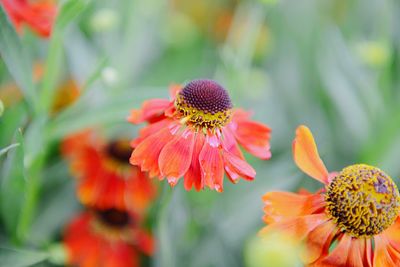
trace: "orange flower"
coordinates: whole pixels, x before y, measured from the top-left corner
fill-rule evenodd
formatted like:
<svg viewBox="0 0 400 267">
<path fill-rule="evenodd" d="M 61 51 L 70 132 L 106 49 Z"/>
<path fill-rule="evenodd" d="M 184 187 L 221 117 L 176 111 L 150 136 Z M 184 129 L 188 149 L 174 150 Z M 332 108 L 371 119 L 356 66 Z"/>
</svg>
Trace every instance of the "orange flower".
<svg viewBox="0 0 400 267">
<path fill-rule="evenodd" d="M 304 241 L 306 246 L 306 252 L 302 259 L 309 266 L 340 266 L 353 267 L 372 266 L 376 267 L 387 266 L 400 266 L 400 220 L 398 216 L 400 208 L 400 197 L 396 186 L 390 177 L 378 168 L 362 164 L 351 165 L 345 168 L 340 172 L 329 174 L 324 164 L 320 158 L 312 134 L 306 126 L 300 126 L 297 130 L 293 146 L 294 159 L 299 168 L 305 173 L 324 184 L 324 188 L 316 193 L 312 194 L 304 191 L 300 194 L 285 192 L 271 192 L 264 195 L 263 199 L 265 203 L 265 222 L 269 225 L 261 232 L 268 232 L 272 230 L 283 230 L 293 235 L 300 241 Z"/>
<path fill-rule="evenodd" d="M 129 164 L 129 158 L 132 151 L 128 140 L 123 139 L 119 139 L 108 142 L 102 139 L 92 131 L 89 130 L 84 132 L 73 135 L 65 139 L 62 145 L 63 154 L 71 160 L 71 168 L 78 178 L 78 198 L 86 205 L 102 209 L 112 208 L 127 209 L 137 211 L 141 211 L 145 210 L 154 198 L 156 193 L 155 185 L 148 179 L 146 175 L 137 168 Z"/>
<path fill-rule="evenodd" d="M 22 0 L 0 0 L 0 2 L 5 10 L 16 28 L 20 33 L 23 23 L 27 24 L 30 28 L 38 34 L 43 37 L 49 37 L 51 33 L 52 27 L 54 23 L 57 12 L 57 8 L 53 1 L 45 0 L 38 0 L 34 1 Z"/>
<path fill-rule="evenodd" d="M 135 215 L 114 209 L 108 210 L 96 210 L 82 213 L 72 220 L 66 229 L 64 236 L 64 243 L 67 250 L 67 258 L 68 264 L 75 266 L 90 267 L 131 267 L 140 266 L 140 253 L 147 255 L 152 255 L 154 248 L 153 240 L 150 234 L 139 227 L 140 220 Z"/>
<path fill-rule="evenodd" d="M 153 99 L 145 102 L 140 110 L 133 110 L 128 120 L 133 123 L 149 122 L 149 125 L 141 130 L 138 138 L 132 141 L 132 145 L 135 149 L 130 159 L 131 164 L 140 166 L 143 171 L 148 171 L 151 177 L 158 176 L 161 180 L 166 177 L 171 186 L 175 186 L 180 177 L 184 177 L 184 188 L 189 191 L 193 185 L 198 191 L 206 186 L 219 192 L 223 192 L 223 184 L 224 170 L 231 182 L 236 183 L 241 177 L 247 180 L 253 180 L 256 172 L 245 160 L 237 143 L 242 145 L 248 152 L 262 159 L 269 159 L 271 155 L 269 148 L 270 129 L 263 124 L 249 120 L 250 114 L 240 109 L 232 109 L 232 104 L 229 96 L 223 87 L 211 80 L 193 80 L 184 87 L 176 86 L 171 87 L 171 100 L 161 99 Z"/>
</svg>

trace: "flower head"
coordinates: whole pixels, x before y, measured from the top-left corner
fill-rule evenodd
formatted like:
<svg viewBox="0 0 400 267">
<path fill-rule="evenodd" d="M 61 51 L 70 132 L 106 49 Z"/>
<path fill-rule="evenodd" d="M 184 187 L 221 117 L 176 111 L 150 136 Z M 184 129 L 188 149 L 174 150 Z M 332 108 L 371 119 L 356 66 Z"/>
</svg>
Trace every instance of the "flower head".
<svg viewBox="0 0 400 267">
<path fill-rule="evenodd" d="M 34 31 L 38 34 L 43 37 L 49 37 L 54 23 L 57 12 L 57 8 L 54 2 L 50 0 L 38 0 L 34 1 L 22 0 L 0 0 L 0 2 L 8 14 L 11 20 L 15 26 L 18 31 L 21 31 L 22 24 L 27 24 Z"/>
<path fill-rule="evenodd" d="M 93 131 L 88 130 L 71 136 L 65 139 L 62 146 L 63 153 L 71 162 L 71 166 L 73 173 L 78 177 L 78 196 L 83 204 L 103 209 L 114 208 L 141 211 L 145 210 L 154 198 L 156 193 L 155 185 L 147 178 L 147 176 L 136 167 L 129 164 L 129 160 L 132 150 L 127 139 L 117 139 L 109 141 L 104 140 L 97 134 Z"/>
<path fill-rule="evenodd" d="M 313 137 L 309 129 L 304 126 L 299 126 L 293 145 L 294 159 L 299 168 L 304 172 L 325 185 L 318 193 L 303 192 L 298 194 L 282 192 L 271 192 L 264 195 L 265 209 L 265 220 L 268 225 L 263 232 L 279 229 L 292 234 L 300 241 L 305 241 L 306 247 L 306 252 L 303 256 L 303 261 L 309 266 L 375 266 L 398 266 L 400 262 L 400 237 L 399 233 L 400 221 L 399 215 L 400 207 L 400 196 L 396 186 L 390 177 L 378 168 L 363 164 L 357 164 L 346 167 L 340 172 L 329 173 L 319 156 Z"/>
<path fill-rule="evenodd" d="M 240 177 L 249 180 L 253 180 L 256 174 L 253 168 L 246 162 L 240 149 L 239 144 L 252 154 L 263 159 L 269 159 L 271 155 L 269 148 L 270 129 L 263 124 L 250 120 L 250 114 L 240 109 L 234 109 L 228 93 L 221 85 L 211 80 L 193 80 L 183 87 L 175 86 L 171 87 L 171 100 L 155 99 L 144 102 L 141 110 L 133 110 L 128 120 L 133 123 L 149 122 L 148 126 L 140 130 L 139 137 L 132 141 L 132 145 L 135 149 L 130 159 L 131 164 L 140 166 L 143 171 L 148 171 L 151 177 L 157 176 L 161 179 L 166 178 L 173 187 L 183 176 L 185 189 L 190 190 L 193 186 L 198 190 L 208 187 L 223 192 L 223 177 L 225 172 L 233 183 L 237 183 Z"/>
<path fill-rule="evenodd" d="M 153 240 L 150 234 L 140 227 L 140 218 L 136 215 L 123 211 L 115 209 L 108 209 L 106 210 L 95 210 L 84 212 L 72 220 L 67 227 L 64 236 L 64 241 L 67 251 L 68 264 L 75 266 L 97 267 L 98 266 L 111 267 L 115 266 L 124 267 L 140 266 L 140 253 L 147 255 L 152 255 L 154 248 Z"/>
</svg>

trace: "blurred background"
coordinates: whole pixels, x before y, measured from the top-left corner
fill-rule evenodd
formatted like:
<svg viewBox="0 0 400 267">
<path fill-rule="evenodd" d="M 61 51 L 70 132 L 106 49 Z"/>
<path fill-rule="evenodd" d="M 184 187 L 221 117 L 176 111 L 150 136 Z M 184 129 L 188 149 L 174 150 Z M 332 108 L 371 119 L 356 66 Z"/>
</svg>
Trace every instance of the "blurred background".
<svg viewBox="0 0 400 267">
<path fill-rule="evenodd" d="M 175 83 L 184 84 L 193 79 L 202 78 L 215 79 L 228 90 L 235 106 L 253 110 L 255 119 L 272 127 L 272 159 L 264 162 L 252 157 L 247 157 L 258 173 L 255 182 L 225 183 L 225 191 L 221 194 L 214 191 L 186 192 L 181 182 L 175 189 L 165 216 L 165 226 L 153 232 L 157 241 L 157 250 L 154 256 L 144 262 L 142 266 L 168 266 L 185 266 L 202 267 L 279 266 L 273 261 L 287 257 L 288 253 L 284 248 L 268 253 L 268 245 L 253 242 L 257 233 L 263 226 L 262 195 L 269 190 L 315 190 L 319 185 L 301 173 L 292 160 L 291 147 L 295 129 L 300 124 L 306 124 L 314 133 L 322 158 L 330 172 L 355 163 L 365 163 L 378 166 L 399 182 L 400 132 L 400 2 L 395 0 L 204 0 L 200 1 L 178 0 L 98 0 L 85 3 L 80 13 L 65 27 L 60 27 L 50 40 L 42 39 L 26 29 L 20 37 L 20 54 L 8 56 L 4 54 L 7 31 L 1 26 L 0 97 L 2 104 L 0 122 L 0 149 L 23 142 L 25 153 L 21 156 L 18 148 L 10 148 L 0 154 L 1 197 L 0 245 L 30 251 L 20 257 L 18 253 L 4 252 L 10 261 L 0 266 L 60 266 L 63 260 L 57 260 L 57 255 L 63 253 L 57 244 L 62 241 L 63 230 L 67 222 L 82 208 L 75 197 L 75 182 L 70 173 L 68 163 L 60 156 L 59 145 L 64 138 L 83 129 L 94 127 L 107 136 L 135 137 L 139 128 L 126 122 L 126 116 L 148 98 L 168 98 L 168 86 Z M 39 81 L 44 74 L 44 86 L 55 89 L 50 116 L 45 121 L 35 114 L 30 104 L 36 93 L 27 94 L 15 80 L 24 71 Z M 26 233 L 20 238 L 14 223 L 22 207 L 32 202 L 37 206 L 22 227 Z M 37 178 L 33 186 L 39 188 L 34 195 L 26 192 L 33 181 L 11 178 L 23 174 Z M 150 228 L 157 220 L 157 208 L 153 207 L 149 214 Z M 268 260 L 255 252 L 266 248 Z M 40 156 L 45 148 L 47 156 Z"/>
</svg>

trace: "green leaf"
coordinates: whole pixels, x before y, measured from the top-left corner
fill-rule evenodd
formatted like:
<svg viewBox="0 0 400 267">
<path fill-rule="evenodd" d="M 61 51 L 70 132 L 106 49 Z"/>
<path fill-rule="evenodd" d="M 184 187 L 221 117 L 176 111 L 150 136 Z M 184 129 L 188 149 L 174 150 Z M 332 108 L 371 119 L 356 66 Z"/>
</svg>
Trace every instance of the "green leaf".
<svg viewBox="0 0 400 267">
<path fill-rule="evenodd" d="M 25 267 L 32 266 L 38 263 L 45 261 L 48 257 L 46 253 L 34 251 L 18 250 L 13 249 L 9 248 L 0 247 L 0 267 Z"/>
<path fill-rule="evenodd" d="M 0 118 L 3 114 L 4 110 L 4 105 L 2 101 L 1 100 L 0 98 Z"/>
<path fill-rule="evenodd" d="M 45 69 L 45 73 L 42 85 L 42 90 L 40 98 L 40 102 L 42 111 L 47 112 L 51 106 L 51 102 L 53 98 L 54 90 L 58 79 L 60 75 L 60 65 L 62 60 L 63 48 L 63 40 L 64 34 L 69 23 L 75 18 L 85 9 L 89 2 L 85 0 L 68 0 L 61 8 L 61 10 L 57 18 L 52 34 L 48 56 L 46 63 Z"/>
<path fill-rule="evenodd" d="M 133 90 L 128 90 L 115 96 L 109 95 L 104 98 L 104 102 L 99 102 L 93 103 L 92 98 L 85 98 L 85 96 L 81 98 L 74 104 L 62 112 L 48 124 L 48 135 L 50 140 L 57 140 L 71 133 L 93 126 L 125 121 L 131 109 L 139 107 L 143 100 L 153 98 L 159 95 L 160 88 L 154 88 L 148 87 L 135 90 L 142 92 L 140 95 L 131 94 Z M 90 113 L 86 111 L 90 109 Z"/>
<path fill-rule="evenodd" d="M 13 150 L 9 151 L 2 170 L 2 178 L 0 190 L 1 196 L 0 194 L 1 200 L 0 204 L 1 208 L 1 215 L 7 231 L 14 239 L 15 242 L 17 238 L 16 229 L 21 207 L 24 201 L 26 183 L 24 163 L 24 142 L 22 134 L 20 130 L 18 130 L 15 136 L 16 141 L 20 145 Z"/>
<path fill-rule="evenodd" d="M 4 155 L 10 150 L 13 148 L 14 148 L 20 145 L 18 144 L 20 143 L 14 143 L 16 144 L 12 144 L 0 150 L 0 156 Z"/>
<path fill-rule="evenodd" d="M 6 64 L 9 71 L 15 80 L 17 84 L 22 90 L 27 98 L 28 101 L 33 105 L 35 101 L 36 96 L 34 92 L 34 87 L 32 79 L 32 65 L 31 60 L 23 46 L 18 36 L 13 27 L 8 19 L 6 14 L 2 6 L 0 4 L 0 53 L 1 57 Z"/>
</svg>

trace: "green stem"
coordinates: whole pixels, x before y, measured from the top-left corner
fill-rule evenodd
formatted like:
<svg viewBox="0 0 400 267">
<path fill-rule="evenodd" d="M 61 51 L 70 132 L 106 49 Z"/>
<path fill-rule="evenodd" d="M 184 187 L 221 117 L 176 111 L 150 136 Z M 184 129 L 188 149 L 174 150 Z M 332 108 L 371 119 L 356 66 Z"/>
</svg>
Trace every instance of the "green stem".
<svg viewBox="0 0 400 267">
<path fill-rule="evenodd" d="M 169 232 L 168 221 L 168 212 L 173 193 L 173 189 L 169 186 L 167 182 L 165 183 L 160 201 L 159 208 L 157 228 L 156 229 L 158 238 L 159 246 L 159 251 L 158 262 L 157 266 L 172 267 L 176 266 L 174 262 L 174 258 L 171 245 Z"/>
<path fill-rule="evenodd" d="M 25 242 L 29 232 L 33 217 L 35 213 L 38 201 L 39 194 L 41 182 L 41 175 L 43 164 L 45 161 L 45 153 L 41 153 L 43 154 L 38 155 L 29 171 L 30 175 L 28 178 L 26 194 L 24 203 L 22 207 L 17 227 L 17 237 L 20 242 Z"/>
</svg>

